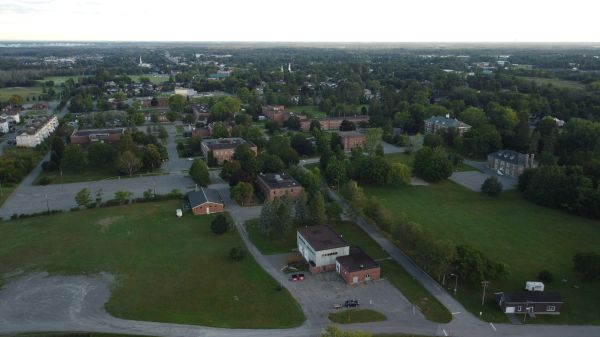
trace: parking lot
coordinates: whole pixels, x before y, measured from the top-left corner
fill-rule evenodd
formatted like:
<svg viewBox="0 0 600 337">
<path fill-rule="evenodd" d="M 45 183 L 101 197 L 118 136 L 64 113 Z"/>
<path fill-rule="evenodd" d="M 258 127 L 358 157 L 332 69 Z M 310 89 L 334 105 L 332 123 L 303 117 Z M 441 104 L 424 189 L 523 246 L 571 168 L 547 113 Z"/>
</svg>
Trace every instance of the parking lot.
<svg viewBox="0 0 600 337">
<path fill-rule="evenodd" d="M 477 192 L 481 192 L 481 186 L 486 179 L 491 176 L 495 176 L 500 182 L 505 190 L 515 189 L 517 185 L 518 180 L 508 176 L 499 174 L 486 166 L 485 162 L 481 162 L 465 160 L 465 163 L 475 168 L 480 171 L 453 172 L 449 179 L 473 191 Z"/>
</svg>

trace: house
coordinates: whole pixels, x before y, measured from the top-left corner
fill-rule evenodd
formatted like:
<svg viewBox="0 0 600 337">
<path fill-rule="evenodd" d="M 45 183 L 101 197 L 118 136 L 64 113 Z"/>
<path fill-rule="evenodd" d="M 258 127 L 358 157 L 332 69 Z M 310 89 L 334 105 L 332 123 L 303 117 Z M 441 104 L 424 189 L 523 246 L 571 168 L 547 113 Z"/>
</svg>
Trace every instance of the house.
<svg viewBox="0 0 600 337">
<path fill-rule="evenodd" d="M 211 132 L 210 131 L 208 127 L 203 127 L 199 128 L 196 128 L 192 130 L 192 137 L 196 137 L 205 138 L 210 137 Z"/>
<path fill-rule="evenodd" d="M 12 106 L 10 105 L 5 107 L 1 109 L 2 115 L 2 117 L 7 118 L 10 124 L 12 122 L 15 123 L 20 123 L 20 117 L 21 107 L 17 106 Z"/>
<path fill-rule="evenodd" d="M 176 95 L 180 95 L 187 98 L 188 97 L 196 96 L 197 95 L 197 91 L 193 89 L 187 88 L 175 88 L 174 90 L 174 94 Z"/>
<path fill-rule="evenodd" d="M 341 137 L 344 150 L 352 150 L 353 148 L 360 147 L 362 146 L 365 140 L 365 135 L 359 132 L 355 131 L 347 131 L 345 132 L 340 132 L 339 134 Z"/>
<path fill-rule="evenodd" d="M 224 204 L 222 199 L 218 191 L 214 189 L 202 188 L 202 187 L 197 191 L 192 191 L 187 194 L 188 202 L 189 200 L 190 207 L 194 215 L 200 215 L 216 213 L 223 212 L 224 208 Z"/>
<path fill-rule="evenodd" d="M 234 152 L 237 147 L 244 144 L 248 144 L 255 154 L 257 154 L 257 149 L 256 145 L 241 138 L 222 138 L 218 139 L 207 139 L 203 140 L 201 146 L 204 157 L 208 158 L 209 153 L 212 152 L 213 157 L 215 158 L 218 164 L 222 164 L 225 161 L 231 161 L 233 157 Z"/>
<path fill-rule="evenodd" d="M 299 182 L 287 173 L 271 174 L 262 174 L 262 173 L 257 176 L 258 184 L 266 199 L 272 201 L 273 199 L 287 195 L 294 199 L 300 196 L 303 189 Z"/>
<path fill-rule="evenodd" d="M 285 109 L 283 105 L 267 105 L 262 108 L 262 112 L 264 116 L 265 116 L 269 119 L 275 121 L 279 123 L 283 123 L 285 120 Z"/>
<path fill-rule="evenodd" d="M 297 241 L 298 251 L 309 264 L 309 270 L 313 273 L 318 273 L 328 271 L 332 271 L 336 269 L 336 257 L 349 255 L 349 244 L 341 237 L 328 225 L 316 225 L 299 229 L 297 232 Z"/>
<path fill-rule="evenodd" d="M 117 128 L 113 129 L 103 129 L 81 130 L 77 130 L 72 133 L 70 137 L 70 144 L 88 144 L 96 142 L 109 143 L 115 143 L 120 141 L 121 137 L 125 133 L 125 128 Z"/>
<path fill-rule="evenodd" d="M 16 136 L 16 145 L 22 147 L 35 147 L 39 145 L 55 131 L 59 123 L 57 117 L 53 115 L 54 116 L 45 116 L 34 119 L 29 121 L 27 125 L 25 130 L 20 134 Z"/>
<path fill-rule="evenodd" d="M 32 103 L 31 110 L 48 110 L 49 108 L 49 103 L 47 102 L 38 102 L 33 104 Z"/>
<path fill-rule="evenodd" d="M 9 123 L 7 118 L 1 117 L 0 118 L 0 133 L 1 133 L 5 134 L 9 132 L 10 128 L 9 127 Z"/>
<path fill-rule="evenodd" d="M 446 129 L 453 128 L 457 130 L 459 135 L 463 136 L 462 135 L 472 127 L 467 124 L 462 122 L 455 118 L 451 118 L 448 114 L 445 116 L 434 116 L 429 118 L 424 121 L 424 128 L 425 134 L 435 133 L 442 129 Z"/>
<path fill-rule="evenodd" d="M 192 113 L 197 121 L 200 122 L 204 123 L 205 125 L 208 123 L 208 119 L 210 115 L 209 107 L 205 105 L 195 104 L 191 106 Z"/>
<path fill-rule="evenodd" d="M 496 152 L 489 154 L 487 158 L 488 166 L 491 169 L 514 178 L 517 178 L 526 169 L 538 167 L 534 159 L 534 154 L 524 154 L 511 150 L 501 150 Z"/>
<path fill-rule="evenodd" d="M 552 292 L 530 291 L 523 291 L 511 294 L 507 293 L 496 293 L 496 301 L 504 313 L 511 314 L 521 313 L 533 316 L 540 314 L 559 315 L 562 304 L 564 303 L 559 293 Z"/>
<path fill-rule="evenodd" d="M 354 246 L 350 248 L 349 255 L 343 256 L 338 256 L 336 259 L 336 272 L 345 280 L 347 284 L 351 284 L 362 283 L 367 281 L 380 279 L 381 273 L 381 269 L 378 263 L 368 256 L 363 250 Z"/>
<path fill-rule="evenodd" d="M 368 115 L 354 115 L 356 116 L 336 117 L 327 117 L 316 120 L 320 123 L 321 130 L 339 130 L 340 127 L 343 121 L 346 120 L 353 123 L 357 125 L 361 123 L 368 123 L 370 119 Z M 301 129 L 304 131 L 309 131 L 310 127 L 311 120 L 307 119 L 305 120 L 301 120 Z"/>
</svg>

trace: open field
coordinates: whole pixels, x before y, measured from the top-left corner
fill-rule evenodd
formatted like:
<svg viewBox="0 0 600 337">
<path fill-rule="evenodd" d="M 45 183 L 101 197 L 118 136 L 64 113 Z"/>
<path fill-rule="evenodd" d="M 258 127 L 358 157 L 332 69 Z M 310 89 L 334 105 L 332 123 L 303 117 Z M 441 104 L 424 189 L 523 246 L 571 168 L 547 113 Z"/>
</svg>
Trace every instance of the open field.
<svg viewBox="0 0 600 337">
<path fill-rule="evenodd" d="M 6 101 L 13 95 L 18 95 L 22 97 L 25 104 L 29 103 L 36 102 L 39 96 L 43 95 L 42 88 L 37 86 L 33 87 L 12 87 L 0 88 L 0 101 Z M 31 101 L 32 97 L 35 97 L 36 101 Z M 30 101 L 25 101 L 29 96 Z"/>
<path fill-rule="evenodd" d="M 391 154 L 386 154 L 385 157 L 388 161 L 395 163 L 397 162 L 400 163 L 404 164 L 412 168 L 414 160 L 414 153 L 407 154 L 405 153 L 393 153 Z"/>
<path fill-rule="evenodd" d="M 572 271 L 572 256 L 578 252 L 600 251 L 600 222 L 570 215 L 560 211 L 538 206 L 525 200 L 516 191 L 504 192 L 499 198 L 491 198 L 480 193 L 472 192 L 450 181 L 423 187 L 390 188 L 382 187 L 365 187 L 366 194 L 375 196 L 394 214 L 405 214 L 411 219 L 431 229 L 438 235 L 459 243 L 466 243 L 478 249 L 494 261 L 506 263 L 510 274 L 507 280 L 493 282 L 488 289 L 488 296 L 483 318 L 492 321 L 506 321 L 505 317 L 493 302 L 492 294 L 499 291 L 512 292 L 522 289 L 526 280 L 534 280 L 541 269 L 549 269 L 555 275 L 555 282 L 547 285 L 546 291 L 559 291 L 565 301 L 561 315 L 557 317 L 539 317 L 529 322 L 583 324 L 600 323 L 600 314 L 596 304 L 600 302 L 600 282 L 585 282 Z M 459 278 L 458 298 L 472 313 L 480 312 L 481 287 L 462 285 Z M 446 288 L 451 283 L 446 280 Z"/>
<path fill-rule="evenodd" d="M 584 84 L 575 81 L 563 80 L 555 78 L 530 77 L 521 76 L 516 77 L 520 79 L 532 81 L 541 86 L 545 85 L 550 84 L 558 88 L 565 88 L 569 89 L 582 90 L 585 88 Z"/>
<path fill-rule="evenodd" d="M 329 320 L 336 323 L 343 324 L 361 323 L 368 322 L 373 322 L 384 321 L 388 318 L 383 314 L 377 311 L 368 309 L 351 309 L 334 313 L 330 313 L 328 316 Z"/>
<path fill-rule="evenodd" d="M 300 307 L 287 292 L 278 290 L 278 284 L 248 255 L 242 262 L 235 262 L 229 258 L 229 249 L 244 244 L 235 229 L 218 237 L 210 231 L 211 216 L 196 217 L 187 212 L 180 220 L 175 217 L 174 210 L 182 207 L 182 200 L 177 200 L 88 210 L 0 223 L 0 275 L 20 269 L 25 272 L 46 271 L 56 274 L 90 274 L 105 271 L 115 275 L 116 279 L 110 300 L 106 305 L 108 312 L 118 317 L 130 319 L 236 328 L 268 328 L 297 326 L 305 320 Z"/>
<path fill-rule="evenodd" d="M 13 192 L 16 188 L 16 186 L 2 186 L 1 189 L 2 191 L 0 197 L 0 205 L 1 207 L 4 203 Z"/>
<path fill-rule="evenodd" d="M 298 114 L 304 113 L 308 113 L 312 115 L 314 117 L 312 118 L 317 118 L 326 117 L 326 113 L 320 111 L 318 106 L 314 105 L 307 105 L 305 106 L 286 107 L 286 111 L 290 112 L 294 112 Z"/>
<path fill-rule="evenodd" d="M 341 221 L 328 224 L 347 241 L 351 244 L 360 246 L 370 257 L 376 260 L 383 259 L 387 259 L 379 262 L 382 272 L 382 277 L 387 279 L 406 296 L 408 300 L 419 307 L 427 319 L 437 322 L 449 322 L 451 318 L 450 312 L 430 294 L 414 279 L 395 261 L 390 259 L 388 254 L 357 225 L 353 222 L 349 221 Z M 289 252 L 296 247 L 296 238 L 295 233 L 279 241 L 274 241 L 262 236 L 256 227 L 256 222 L 250 222 L 247 226 L 249 236 L 251 240 L 263 254 L 276 254 Z"/>
<path fill-rule="evenodd" d="M 39 186 L 41 178 L 46 177 L 50 180 L 49 185 L 56 184 L 64 184 L 80 182 L 104 180 L 105 179 L 124 179 L 131 178 L 127 175 L 122 175 L 114 168 L 109 166 L 107 167 L 89 167 L 84 170 L 79 172 L 63 171 L 61 176 L 60 171 L 47 172 L 42 170 L 33 183 Z M 132 175 L 131 177 L 151 176 L 164 174 L 159 171 L 153 172 L 139 172 Z"/>
<path fill-rule="evenodd" d="M 145 77 L 149 78 L 151 83 L 156 84 L 160 84 L 166 81 L 168 81 L 169 77 L 169 75 L 154 75 L 149 74 L 145 75 L 125 75 L 131 78 L 134 82 L 138 82 L 139 84 L 141 77 Z"/>
<path fill-rule="evenodd" d="M 76 83 L 81 76 L 47 76 L 41 80 L 37 81 L 41 83 L 48 81 L 53 81 L 55 87 L 59 87 L 63 84 L 69 79 L 73 79 L 74 83 L 75 81 Z"/>
</svg>

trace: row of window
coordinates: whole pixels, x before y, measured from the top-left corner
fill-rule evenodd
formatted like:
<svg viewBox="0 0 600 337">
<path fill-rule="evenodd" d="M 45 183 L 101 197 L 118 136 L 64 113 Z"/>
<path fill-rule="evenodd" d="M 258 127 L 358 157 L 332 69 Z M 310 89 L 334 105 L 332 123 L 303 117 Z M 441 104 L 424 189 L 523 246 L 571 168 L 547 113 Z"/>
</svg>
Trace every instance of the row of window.
<svg viewBox="0 0 600 337">
<path fill-rule="evenodd" d="M 549 305 L 546 307 L 546 311 L 548 312 L 552 312 L 556 311 L 556 307 L 553 305 Z M 522 306 L 517 306 L 517 311 L 522 311 Z M 528 307 L 532 309 L 534 308 L 532 307 Z"/>
<path fill-rule="evenodd" d="M 325 253 L 321 254 L 321 257 L 331 256 L 336 255 L 338 255 L 338 252 L 337 251 L 333 251 L 335 252 Z"/>
</svg>

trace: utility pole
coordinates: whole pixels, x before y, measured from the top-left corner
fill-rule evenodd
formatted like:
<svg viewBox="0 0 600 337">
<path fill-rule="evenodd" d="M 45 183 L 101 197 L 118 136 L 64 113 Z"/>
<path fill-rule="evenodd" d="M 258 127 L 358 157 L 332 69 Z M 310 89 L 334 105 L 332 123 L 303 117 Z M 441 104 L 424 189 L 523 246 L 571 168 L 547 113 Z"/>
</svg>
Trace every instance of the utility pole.
<svg viewBox="0 0 600 337">
<path fill-rule="evenodd" d="M 457 285 L 458 275 L 453 273 L 451 273 L 450 276 L 454 276 L 455 277 L 455 281 L 454 294 L 456 297 L 457 289 Z"/>
<path fill-rule="evenodd" d="M 483 307 L 485 299 L 486 287 L 489 286 L 490 282 L 491 281 L 482 281 L 481 283 L 483 287 L 482 304 L 481 304 Z"/>
</svg>

